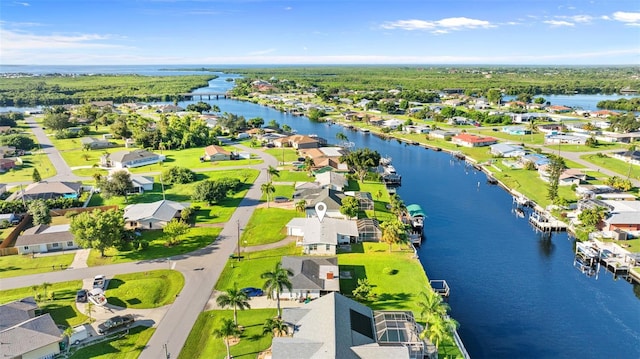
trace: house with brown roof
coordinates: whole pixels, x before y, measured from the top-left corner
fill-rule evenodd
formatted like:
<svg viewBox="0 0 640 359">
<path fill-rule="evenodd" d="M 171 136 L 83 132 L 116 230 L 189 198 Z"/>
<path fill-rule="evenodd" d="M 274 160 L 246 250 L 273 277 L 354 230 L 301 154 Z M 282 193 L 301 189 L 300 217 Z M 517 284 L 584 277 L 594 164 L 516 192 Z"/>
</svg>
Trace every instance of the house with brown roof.
<svg viewBox="0 0 640 359">
<path fill-rule="evenodd" d="M 567 113 L 573 111 L 573 109 L 569 107 L 560 105 L 553 105 L 547 107 L 547 111 L 553 113 Z"/>
<path fill-rule="evenodd" d="M 14 301 L 0 306 L 0 350 L 3 358 L 18 358 L 22 359 L 41 358 L 52 358 L 61 352 L 59 343 L 62 339 L 62 333 L 53 320 L 49 313 L 37 317 L 35 313 L 38 307 L 33 297 L 29 297 L 18 301 Z"/>
<path fill-rule="evenodd" d="M 78 198 L 82 192 L 82 184 L 79 182 L 44 181 L 43 181 L 30 184 L 25 188 L 15 192 L 7 198 L 8 201 L 26 199 L 24 200 L 47 199 L 54 199 L 63 197 L 66 198 Z"/>
<path fill-rule="evenodd" d="M 281 298 L 296 300 L 307 299 L 305 298 L 315 299 L 330 292 L 336 292 L 340 290 L 339 282 L 338 257 L 289 256 L 284 256 L 281 261 L 282 267 L 290 270 L 294 274 L 290 278 L 292 288 L 290 292 L 286 287 L 281 294 Z"/>
<path fill-rule="evenodd" d="M 276 147 L 292 147 L 296 149 L 305 149 L 316 148 L 320 147 L 320 142 L 318 139 L 305 135 L 294 135 L 275 140 L 273 142 Z"/>
<path fill-rule="evenodd" d="M 24 231 L 16 240 L 15 246 L 18 250 L 19 254 L 38 253 L 45 253 L 51 251 L 55 251 L 73 249 L 77 249 L 78 247 L 74 240 L 74 236 L 69 230 L 69 224 L 57 225 L 50 226 L 41 224 L 30 228 Z"/>
<path fill-rule="evenodd" d="M 461 146 L 468 147 L 476 147 L 489 146 L 497 143 L 497 139 L 492 137 L 480 136 L 472 134 L 466 133 L 461 133 L 452 137 L 452 142 Z"/>
<path fill-rule="evenodd" d="M 215 145 L 212 145 L 205 147 L 204 152 L 205 152 L 204 156 L 204 160 L 209 161 L 219 161 L 230 160 L 232 157 L 232 153 L 224 149 L 223 147 Z"/>
<path fill-rule="evenodd" d="M 0 158 L 0 171 L 6 171 L 11 169 L 15 167 L 16 166 L 16 162 L 14 159 L 10 158 Z"/>
</svg>

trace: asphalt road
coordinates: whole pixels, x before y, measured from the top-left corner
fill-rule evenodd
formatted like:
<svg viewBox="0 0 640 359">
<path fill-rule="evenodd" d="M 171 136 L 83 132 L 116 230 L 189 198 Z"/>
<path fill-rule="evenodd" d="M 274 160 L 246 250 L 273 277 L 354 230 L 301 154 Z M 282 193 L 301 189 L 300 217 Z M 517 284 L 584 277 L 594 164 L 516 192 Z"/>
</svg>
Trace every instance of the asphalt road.
<svg viewBox="0 0 640 359">
<path fill-rule="evenodd" d="M 35 120 L 34 116 L 30 116 L 25 119 L 25 121 L 34 134 L 38 142 L 43 153 L 47 155 L 57 172 L 55 176 L 46 179 L 49 181 L 77 181 L 81 179 L 72 173 L 71 169 L 62 157 L 60 153 L 53 145 L 51 141 L 42 128 Z"/>
<path fill-rule="evenodd" d="M 213 288 L 229 258 L 238 248 L 238 234 L 246 225 L 257 205 L 262 194 L 260 188 L 268 179 L 265 169 L 270 165 L 275 167 L 278 163 L 275 158 L 265 153 L 242 146 L 238 146 L 261 157 L 264 162 L 258 166 L 249 166 L 260 170 L 260 174 L 230 219 L 226 224 L 215 242 L 206 247 L 187 254 L 172 257 L 146 261 L 117 264 L 105 266 L 73 269 L 10 278 L 0 279 L 0 289 L 18 288 L 46 282 L 51 283 L 72 280 L 82 280 L 100 274 L 110 277 L 116 274 L 140 272 L 158 269 L 174 269 L 179 271 L 185 276 L 185 286 L 158 325 L 154 334 L 141 354 L 139 358 L 166 358 L 165 345 L 171 358 L 177 358 L 198 316 L 204 309 L 212 293 Z M 41 135 L 45 134 L 40 128 Z"/>
</svg>

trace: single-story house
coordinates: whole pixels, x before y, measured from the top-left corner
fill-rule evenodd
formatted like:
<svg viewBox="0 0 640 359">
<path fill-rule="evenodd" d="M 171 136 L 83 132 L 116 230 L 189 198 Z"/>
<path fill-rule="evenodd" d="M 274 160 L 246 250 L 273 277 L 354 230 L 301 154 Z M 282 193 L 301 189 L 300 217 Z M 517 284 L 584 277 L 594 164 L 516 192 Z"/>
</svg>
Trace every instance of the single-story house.
<svg viewBox="0 0 640 359">
<path fill-rule="evenodd" d="M 392 130 L 394 130 L 402 126 L 403 126 L 404 123 L 405 122 L 398 119 L 391 119 L 383 121 L 382 126 L 384 128 L 388 128 Z"/>
<path fill-rule="evenodd" d="M 454 116 L 456 117 L 449 118 L 447 121 L 448 124 L 453 125 L 468 125 L 472 124 L 473 120 L 471 120 L 465 117 L 461 116 Z"/>
<path fill-rule="evenodd" d="M 640 141 L 640 132 L 619 133 L 615 133 L 607 132 L 609 133 L 604 133 L 603 137 L 607 139 L 608 142 L 629 143 L 636 141 Z"/>
<path fill-rule="evenodd" d="M 533 153 L 534 154 L 529 154 L 521 157 L 520 160 L 523 164 L 525 164 L 529 162 L 533 163 L 535 168 L 537 169 L 541 166 L 549 164 L 550 162 L 549 158 L 541 154 Z"/>
<path fill-rule="evenodd" d="M 605 200 L 603 202 L 611 209 L 608 216 L 604 221 L 605 225 L 603 230 L 614 231 L 616 230 L 633 233 L 635 235 L 640 235 L 640 201 L 627 201 Z"/>
<path fill-rule="evenodd" d="M 353 197 L 357 199 L 359 204 L 359 209 L 363 211 L 366 210 L 373 210 L 374 208 L 374 202 L 372 196 L 370 192 L 352 191 L 347 191 L 349 192 L 345 192 L 345 195 Z"/>
<path fill-rule="evenodd" d="M 480 136 L 467 133 L 461 133 L 452 137 L 452 142 L 461 146 L 468 147 L 476 147 L 489 146 L 497 143 L 497 139 L 492 137 Z"/>
<path fill-rule="evenodd" d="M 326 217 L 346 219 L 348 218 L 340 212 L 340 208 L 342 205 L 342 199 L 346 195 L 342 192 L 327 188 L 316 190 L 307 190 L 300 194 L 300 199 L 304 199 L 307 204 L 306 209 L 306 217 L 316 217 L 315 205 L 320 202 L 325 203 L 327 210 L 325 215 Z"/>
<path fill-rule="evenodd" d="M 125 226 L 129 228 L 152 229 L 161 229 L 174 218 L 181 218 L 181 214 L 182 210 L 189 207 L 190 203 L 183 203 L 167 200 L 161 200 L 150 203 L 142 203 L 129 205 L 125 207 L 124 212 Z"/>
<path fill-rule="evenodd" d="M 316 175 L 316 180 L 322 187 L 331 189 L 339 191 L 343 191 L 348 184 L 348 180 L 343 174 L 330 171 L 328 172 L 320 173 Z"/>
<path fill-rule="evenodd" d="M 224 149 L 223 147 L 215 145 L 211 145 L 204 148 L 204 160 L 209 161 L 219 161 L 230 160 L 232 157 L 232 153 Z"/>
<path fill-rule="evenodd" d="M 65 198 L 78 198 L 82 192 L 82 184 L 78 182 L 42 181 L 34 183 L 27 186 L 23 189 L 15 192 L 6 199 L 9 200 L 20 200 L 24 198 L 25 200 L 46 199 L 52 199 L 64 197 Z"/>
<path fill-rule="evenodd" d="M 112 146 L 112 143 L 105 139 L 99 139 L 92 137 L 82 137 L 81 142 L 84 148 L 95 149 L 99 149 L 108 148 Z"/>
<path fill-rule="evenodd" d="M 60 343 L 63 337 L 60 329 L 59 329 L 49 313 L 38 316 L 34 315 L 38 307 L 33 297 L 29 297 L 21 300 L 0 305 L 0 335 L 1 351 L 4 358 L 37 359 L 47 358 L 48 359 L 52 358 L 60 353 Z"/>
<path fill-rule="evenodd" d="M 452 131 L 440 130 L 433 130 L 429 132 L 429 137 L 432 138 L 440 139 L 444 139 L 448 137 L 452 138 L 453 136 L 457 135 L 457 132 Z"/>
<path fill-rule="evenodd" d="M 523 127 L 503 127 L 501 131 L 510 135 L 514 135 L 518 136 L 527 135 L 532 133 L 532 131 Z"/>
<path fill-rule="evenodd" d="M 274 145 L 277 147 L 292 147 L 296 149 L 303 149 L 316 148 L 320 147 L 320 141 L 316 138 L 304 135 L 293 135 L 287 137 L 278 139 L 273 141 Z"/>
<path fill-rule="evenodd" d="M 292 289 L 290 292 L 286 287 L 280 294 L 281 298 L 293 300 L 316 299 L 330 292 L 336 292 L 340 290 L 339 281 L 339 270 L 337 257 L 320 257 L 298 256 L 284 256 L 281 261 L 282 267 L 290 270 L 293 274 L 290 278 Z"/>
<path fill-rule="evenodd" d="M 19 254 L 36 253 L 45 253 L 51 251 L 74 249 L 79 248 L 75 242 L 73 234 L 69 230 L 70 224 L 63 224 L 50 226 L 46 225 L 37 225 L 26 230 L 16 239 L 15 246 L 18 250 Z"/>
<path fill-rule="evenodd" d="M 581 170 L 575 169 L 565 169 L 560 175 L 558 185 L 562 186 L 573 185 L 573 184 L 578 185 L 582 182 L 587 180 L 587 176 Z M 550 181 L 550 175 L 548 171 L 550 165 L 542 165 L 537 168 L 540 177 L 543 181 L 548 182 Z"/>
<path fill-rule="evenodd" d="M 560 105 L 552 105 L 547 107 L 547 111 L 553 113 L 567 113 L 573 111 L 573 109 L 569 107 Z"/>
<path fill-rule="evenodd" d="M 10 146 L 2 145 L 4 146 L 0 146 L 0 158 L 16 155 L 16 149 L 14 146 Z"/>
<path fill-rule="evenodd" d="M 584 145 L 588 137 L 571 135 L 563 134 L 553 134 L 545 136 L 545 144 L 567 144 Z"/>
<path fill-rule="evenodd" d="M 6 171 L 11 169 L 15 167 L 16 166 L 16 162 L 14 159 L 10 158 L 0 158 L 0 171 Z"/>
<path fill-rule="evenodd" d="M 430 127 L 423 125 L 408 125 L 403 127 L 404 133 L 428 134 L 430 131 Z"/>
<path fill-rule="evenodd" d="M 357 222 L 343 219 L 329 218 L 325 217 L 322 221 L 316 217 L 308 217 L 306 218 L 293 218 L 286 226 L 288 235 L 292 236 L 301 237 L 297 244 L 302 246 L 304 254 L 313 255 L 335 255 L 337 246 L 358 241 L 358 233 Z"/>
<path fill-rule="evenodd" d="M 144 193 L 144 191 L 149 191 L 153 190 L 154 182 L 154 178 L 151 176 L 146 176 L 133 174 L 130 176 L 133 186 L 133 193 Z"/>
<path fill-rule="evenodd" d="M 124 150 L 105 155 L 101 157 L 101 164 L 106 167 L 123 168 L 132 168 L 161 162 L 165 159 L 165 155 L 160 155 L 141 149 L 137 149 L 132 151 Z"/>
<path fill-rule="evenodd" d="M 493 156 L 509 158 L 510 157 L 521 157 L 527 154 L 522 146 L 500 143 L 496 144 L 490 145 L 490 152 Z"/>
<path fill-rule="evenodd" d="M 344 296 L 336 292 L 331 292 L 301 307 L 283 308 L 282 320 L 288 325 L 288 335 L 273 338 L 270 356 L 274 359 L 324 358 L 359 359 L 365 358 L 424 359 L 437 359 L 437 349 L 425 339 L 420 339 L 419 335 L 422 328 L 416 323 L 411 311 L 373 311 L 368 307 Z"/>
<path fill-rule="evenodd" d="M 634 151 L 630 151 L 616 152 L 611 154 L 612 157 L 636 165 L 640 165 L 640 151 L 636 150 Z"/>
</svg>

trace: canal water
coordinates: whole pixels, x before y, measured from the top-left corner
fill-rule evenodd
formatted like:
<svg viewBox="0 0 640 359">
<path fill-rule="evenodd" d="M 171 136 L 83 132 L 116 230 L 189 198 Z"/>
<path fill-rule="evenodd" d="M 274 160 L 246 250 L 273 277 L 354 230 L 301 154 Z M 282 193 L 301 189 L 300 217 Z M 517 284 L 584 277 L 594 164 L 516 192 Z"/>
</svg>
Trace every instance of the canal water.
<svg viewBox="0 0 640 359">
<path fill-rule="evenodd" d="M 425 222 L 426 238 L 418 252 L 422 264 L 431 279 L 446 279 L 451 288 L 451 315 L 461 323 L 459 332 L 472 358 L 640 358 L 640 303 L 632 285 L 621 279 L 615 281 L 611 274 L 601 269 L 598 279 L 587 277 L 573 267 L 573 243 L 564 232 L 545 237 L 532 229 L 525 219 L 517 217 L 513 212 L 512 197 L 501 188 L 487 184 L 485 175 L 446 154 L 346 129 L 337 125 L 312 122 L 305 118 L 288 115 L 264 106 L 232 100 L 212 100 L 222 111 L 241 115 L 248 119 L 258 117 L 290 126 L 302 134 L 314 134 L 336 142 L 336 134 L 343 131 L 357 148 L 367 147 L 376 150 L 383 156 L 390 156 L 397 171 L 402 174 L 403 184 L 397 191 L 406 204 L 418 203 L 429 215 Z M 223 77 L 212 81 L 211 88 L 200 89 L 201 92 L 216 92 L 230 85 Z"/>
<path fill-rule="evenodd" d="M 601 270 L 598 279 L 587 277 L 572 266 L 573 244 L 564 232 L 555 234 L 550 238 L 542 236 L 531 228 L 526 220 L 515 215 L 511 196 L 499 187 L 487 184 L 485 175 L 446 154 L 342 128 L 338 126 L 312 122 L 304 117 L 295 117 L 260 105 L 232 100 L 206 100 L 222 110 L 249 118 L 258 117 L 290 126 L 302 134 L 314 134 L 336 142 L 336 134 L 343 131 L 357 148 L 367 147 L 393 159 L 393 164 L 403 178 L 403 185 L 397 191 L 407 204 L 417 203 L 426 211 L 425 230 L 426 238 L 418 252 L 422 264 L 431 279 L 446 279 L 451 288 L 451 314 L 460 324 L 459 332 L 471 356 L 479 358 L 640 358 L 640 290 L 621 279 L 614 280 L 610 273 Z M 223 75 L 199 92 L 216 92 L 228 90 L 233 83 L 225 81 L 227 75 Z M 184 107 L 190 102 L 179 104 Z"/>
</svg>

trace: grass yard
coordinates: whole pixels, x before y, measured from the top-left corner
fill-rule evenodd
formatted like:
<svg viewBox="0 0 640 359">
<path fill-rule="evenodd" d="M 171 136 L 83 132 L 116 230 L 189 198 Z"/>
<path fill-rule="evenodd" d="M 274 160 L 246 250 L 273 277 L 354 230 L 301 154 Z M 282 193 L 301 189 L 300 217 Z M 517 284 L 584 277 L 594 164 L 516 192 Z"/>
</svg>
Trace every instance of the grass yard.
<svg viewBox="0 0 640 359">
<path fill-rule="evenodd" d="M 348 187 L 344 190 L 349 191 L 369 192 L 374 202 L 375 211 L 371 210 L 364 211 L 366 218 L 376 218 L 382 221 L 392 219 L 394 216 L 386 206 L 389 202 L 390 196 L 384 184 L 380 182 L 371 182 L 367 181 L 363 182 L 359 182 L 354 180 L 349 180 Z M 408 205 L 412 203 L 404 203 Z"/>
<path fill-rule="evenodd" d="M 302 250 L 293 243 L 289 244 L 291 245 L 274 249 L 250 253 L 243 253 L 244 257 L 241 261 L 228 260 L 222 273 L 218 281 L 215 286 L 215 290 L 225 290 L 233 287 L 235 283 L 239 288 L 248 287 L 262 287 L 265 281 L 261 277 L 262 273 L 273 270 L 276 263 L 280 261 L 282 256 L 286 256 L 301 255 Z"/>
<path fill-rule="evenodd" d="M 0 183 L 23 182 L 32 182 L 33 169 L 37 167 L 42 179 L 45 179 L 53 176 L 58 173 L 47 156 L 42 153 L 33 153 L 35 154 L 20 156 L 23 162 L 23 164 L 5 172 L 0 174 Z"/>
<path fill-rule="evenodd" d="M 149 241 L 149 248 L 139 251 L 135 250 L 119 251 L 115 248 L 111 248 L 105 251 L 105 257 L 100 257 L 100 252 L 92 249 L 87 262 L 89 266 L 96 266 L 128 262 L 170 257 L 185 254 L 206 246 L 212 243 L 218 236 L 222 228 L 214 227 L 191 227 L 189 232 L 181 237 L 180 244 L 169 247 L 164 246 L 167 240 L 162 231 L 158 230 L 150 231 L 143 231 L 142 239 Z"/>
<path fill-rule="evenodd" d="M 22 255 L 0 256 L 0 278 L 14 277 L 40 273 L 51 272 L 53 267 L 60 271 L 60 266 L 67 268 L 73 261 L 75 254 L 59 254 L 61 255 L 38 257 L 32 258 L 31 255 Z"/>
<path fill-rule="evenodd" d="M 47 288 L 46 293 L 55 293 L 55 299 L 51 300 L 46 299 L 39 302 L 38 303 L 42 313 L 50 313 L 56 324 L 66 326 L 75 326 L 83 323 L 89 318 L 77 311 L 75 304 L 76 291 L 82 288 L 82 281 L 78 280 L 65 282 L 51 283 L 51 287 Z M 30 287 L 26 287 L 0 291 L 0 303 L 5 303 L 26 298 L 24 297 L 34 296 L 39 292 L 45 299 L 44 290 L 40 285 L 35 291 Z"/>
<path fill-rule="evenodd" d="M 509 169 L 497 161 L 496 166 L 502 170 L 502 172 L 497 171 L 493 171 L 494 177 L 502 181 L 509 187 L 521 193 L 531 200 L 536 202 L 540 206 L 545 207 L 552 203 L 547 197 L 547 192 L 548 184 L 540 179 L 536 171 L 530 171 L 523 169 Z M 578 198 L 569 186 L 558 186 L 558 195 L 570 201 L 574 201 Z"/>
<path fill-rule="evenodd" d="M 126 335 L 122 336 L 122 333 L 112 334 L 114 339 L 85 347 L 72 352 L 70 359 L 82 359 L 86 358 L 99 359 L 137 359 L 156 329 L 142 326 L 137 326 L 131 328 Z"/>
<path fill-rule="evenodd" d="M 291 199 L 296 188 L 292 185 L 274 185 L 275 192 L 270 195 L 271 202 L 273 202 L 274 198 L 280 196 L 285 197 L 289 199 Z M 265 202 L 267 201 L 267 197 L 265 193 L 263 191 L 260 201 Z"/>
<path fill-rule="evenodd" d="M 180 272 L 172 270 L 156 270 L 147 272 L 125 274 L 117 275 L 110 279 L 107 294 L 107 298 L 110 303 L 121 307 L 141 309 L 156 308 L 173 303 L 176 297 L 180 292 L 184 285 L 184 277 Z"/>
<path fill-rule="evenodd" d="M 215 310 L 201 313 L 193 327 L 178 358 L 191 359 L 195 358 L 220 359 L 226 357 L 226 348 L 223 339 L 214 337 L 211 333 L 220 326 L 224 318 L 233 319 L 233 310 Z M 263 335 L 263 325 L 268 318 L 273 318 L 276 314 L 276 309 L 255 309 L 253 310 L 238 310 L 238 324 L 245 328 L 237 344 L 230 347 L 231 353 L 234 358 L 253 358 L 257 357 L 258 353 L 265 350 L 270 347 L 272 339 L 272 335 Z"/>
<path fill-rule="evenodd" d="M 297 150 L 290 148 L 273 148 L 269 149 L 265 149 L 264 152 L 275 157 L 280 164 L 283 160 L 283 154 L 284 156 L 284 162 L 290 162 L 297 161 L 298 157 Z"/>
<path fill-rule="evenodd" d="M 315 181 L 315 176 L 309 176 L 308 172 L 304 171 L 291 171 L 281 170 L 279 176 L 273 178 L 273 182 L 311 182 Z"/>
<path fill-rule="evenodd" d="M 389 253 L 389 245 L 382 243 L 365 242 L 365 243 L 352 245 L 352 252 L 338 254 L 338 261 L 341 273 L 349 270 L 353 279 L 340 279 L 341 293 L 350 297 L 357 284 L 357 278 L 367 278 L 373 287 L 373 291 L 376 295 L 376 299 L 366 304 L 375 310 L 412 310 L 418 318 L 419 310 L 415 300 L 418 294 L 430 287 L 427 277 L 418 260 L 413 258 L 413 250 L 406 246 L 393 246 L 393 250 Z M 390 270 L 394 274 L 387 274 Z"/>
<path fill-rule="evenodd" d="M 304 214 L 293 210 L 274 208 L 257 208 L 254 212 L 243 232 L 241 238 L 241 243 L 247 246 L 251 246 L 278 242 L 286 237 L 286 229 L 285 225 L 292 219 L 296 217 L 303 217 Z"/>
<path fill-rule="evenodd" d="M 603 157 L 596 154 L 589 155 L 584 155 L 580 157 L 596 165 L 615 172 L 619 174 L 619 177 L 623 178 L 627 178 L 628 174 L 632 178 L 636 179 L 640 179 L 640 166 L 630 164 L 618 159 L 606 156 Z"/>
</svg>

